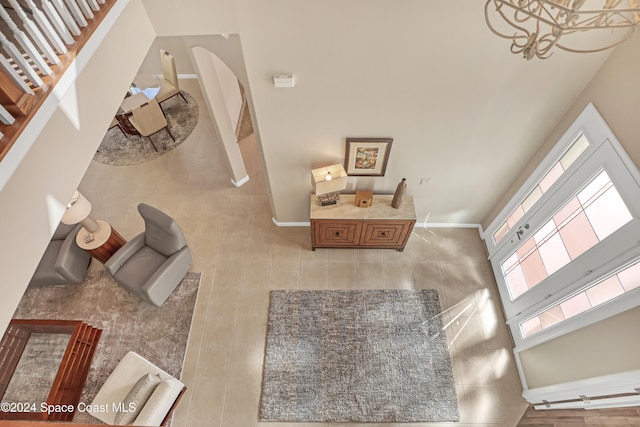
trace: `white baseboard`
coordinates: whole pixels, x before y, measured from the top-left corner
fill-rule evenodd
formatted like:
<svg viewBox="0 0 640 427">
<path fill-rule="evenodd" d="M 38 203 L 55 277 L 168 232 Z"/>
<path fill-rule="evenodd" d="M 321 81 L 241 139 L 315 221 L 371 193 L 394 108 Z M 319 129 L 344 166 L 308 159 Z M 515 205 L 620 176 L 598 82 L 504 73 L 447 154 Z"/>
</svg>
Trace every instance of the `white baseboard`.
<svg viewBox="0 0 640 427">
<path fill-rule="evenodd" d="M 420 223 L 416 222 L 415 228 L 477 228 L 482 234 L 482 228 L 481 224 L 465 223 Z"/>
<path fill-rule="evenodd" d="M 197 74 L 178 74 L 178 79 L 197 79 Z"/>
<path fill-rule="evenodd" d="M 454 223 L 416 223 L 414 227 L 417 228 L 477 228 L 482 234 L 482 229 L 480 224 L 470 224 L 462 223 L 464 224 Z M 274 224 L 280 227 L 309 227 L 311 222 L 281 222 L 272 217 L 272 220 Z"/>
<path fill-rule="evenodd" d="M 636 388 L 640 382 L 640 370 L 636 370 L 571 382 L 532 389 L 525 389 L 522 395 L 529 402 L 533 404 L 545 401 L 551 402 L 549 407 L 535 409 L 552 409 L 557 408 L 561 409 L 569 407 L 580 408 L 589 408 L 606 407 L 610 405 L 635 405 L 639 403 L 637 398 L 631 403 L 615 395 L 638 393 Z M 591 404 L 580 401 L 565 405 L 554 402 L 578 399 L 581 394 L 592 398 Z M 610 400 L 605 398 L 597 400 L 593 399 L 599 396 L 611 396 Z"/>
<path fill-rule="evenodd" d="M 272 217 L 272 221 L 276 226 L 281 227 L 310 227 L 310 222 L 281 222 L 277 221 L 274 217 Z"/>
<path fill-rule="evenodd" d="M 249 177 L 248 175 L 238 181 L 231 179 L 232 184 L 236 187 L 239 187 L 249 181 Z"/>
</svg>

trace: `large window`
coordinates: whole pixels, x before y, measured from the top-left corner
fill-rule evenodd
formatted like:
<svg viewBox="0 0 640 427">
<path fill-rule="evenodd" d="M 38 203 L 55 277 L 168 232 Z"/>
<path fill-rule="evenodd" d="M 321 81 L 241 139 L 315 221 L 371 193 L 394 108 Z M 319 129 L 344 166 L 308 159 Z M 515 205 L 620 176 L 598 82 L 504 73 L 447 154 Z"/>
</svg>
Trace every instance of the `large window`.
<svg viewBox="0 0 640 427">
<path fill-rule="evenodd" d="M 577 194 L 566 203 L 531 237 L 523 242 L 520 246 L 501 266 L 511 300 L 515 299 L 572 261 L 630 221 L 632 217 L 624 202 L 606 172 L 602 171 Z"/>
<path fill-rule="evenodd" d="M 594 107 L 590 105 L 563 137 L 487 230 L 486 241 L 508 323 L 517 346 L 565 333 L 629 307 L 629 299 L 637 298 L 640 305 L 640 279 L 640 264 L 631 261 L 640 258 L 640 172 L 630 160 Z"/>
<path fill-rule="evenodd" d="M 585 313 L 591 309 L 619 297 L 640 287 L 640 262 L 637 262 L 617 273 L 603 279 L 598 282 L 533 316 L 519 323 L 520 331 L 523 338 L 527 338 L 534 334 L 551 327 L 577 315 Z"/>
<path fill-rule="evenodd" d="M 561 157 L 539 181 L 523 200 L 518 205 L 504 222 L 499 226 L 497 231 L 493 235 L 494 240 L 497 244 L 507 233 L 542 196 L 589 146 L 589 142 L 584 135 L 580 135 L 577 140 L 573 142 L 569 148 Z"/>
</svg>

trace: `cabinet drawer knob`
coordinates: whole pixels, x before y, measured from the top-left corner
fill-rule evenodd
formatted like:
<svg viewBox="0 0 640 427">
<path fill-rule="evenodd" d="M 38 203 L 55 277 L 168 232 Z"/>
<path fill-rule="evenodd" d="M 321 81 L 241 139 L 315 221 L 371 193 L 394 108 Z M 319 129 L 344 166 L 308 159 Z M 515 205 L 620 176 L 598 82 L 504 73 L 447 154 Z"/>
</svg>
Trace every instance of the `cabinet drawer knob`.
<svg viewBox="0 0 640 427">
<path fill-rule="evenodd" d="M 335 237 L 342 237 L 342 232 L 338 231 L 335 232 Z"/>
<path fill-rule="evenodd" d="M 380 235 L 382 237 L 387 237 L 387 232 L 381 232 Z"/>
</svg>

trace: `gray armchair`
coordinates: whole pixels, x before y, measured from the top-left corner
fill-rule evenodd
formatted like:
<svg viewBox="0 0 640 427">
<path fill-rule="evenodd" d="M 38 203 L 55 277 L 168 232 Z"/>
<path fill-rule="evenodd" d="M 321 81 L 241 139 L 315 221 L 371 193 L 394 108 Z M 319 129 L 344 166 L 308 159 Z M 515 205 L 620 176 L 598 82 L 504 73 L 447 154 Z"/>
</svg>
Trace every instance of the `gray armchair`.
<svg viewBox="0 0 640 427">
<path fill-rule="evenodd" d="M 44 253 L 42 258 L 33 275 L 29 285 L 34 287 L 64 284 L 71 284 L 80 283 L 84 280 L 84 276 L 91 260 L 91 255 L 79 247 L 76 242 L 76 236 L 82 225 L 80 224 L 72 225 L 68 225 L 60 223 Z"/>
<path fill-rule="evenodd" d="M 191 268 L 192 256 L 182 231 L 178 224 L 170 217 L 161 211 L 142 202 L 138 206 L 138 210 L 145 222 L 145 231 L 132 239 L 123 246 L 106 262 L 105 267 L 107 271 L 119 285 L 143 299 L 157 306 L 161 306 L 166 300 Z"/>
</svg>

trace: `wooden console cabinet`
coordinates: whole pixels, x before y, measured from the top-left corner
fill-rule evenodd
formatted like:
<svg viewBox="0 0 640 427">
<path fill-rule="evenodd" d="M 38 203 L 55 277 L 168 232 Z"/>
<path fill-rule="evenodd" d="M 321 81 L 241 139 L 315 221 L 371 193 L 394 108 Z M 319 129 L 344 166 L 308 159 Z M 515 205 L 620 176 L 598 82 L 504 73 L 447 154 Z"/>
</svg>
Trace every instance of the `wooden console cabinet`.
<svg viewBox="0 0 640 427">
<path fill-rule="evenodd" d="M 355 195 L 342 195 L 336 205 L 322 206 L 316 201 L 316 196 L 311 194 L 310 213 L 312 249 L 320 248 L 390 248 L 403 251 L 416 221 L 416 215 L 412 196 L 405 196 L 402 205 L 399 209 L 391 208 L 392 195 L 373 195 L 373 206 L 363 208 L 355 206 Z"/>
</svg>

